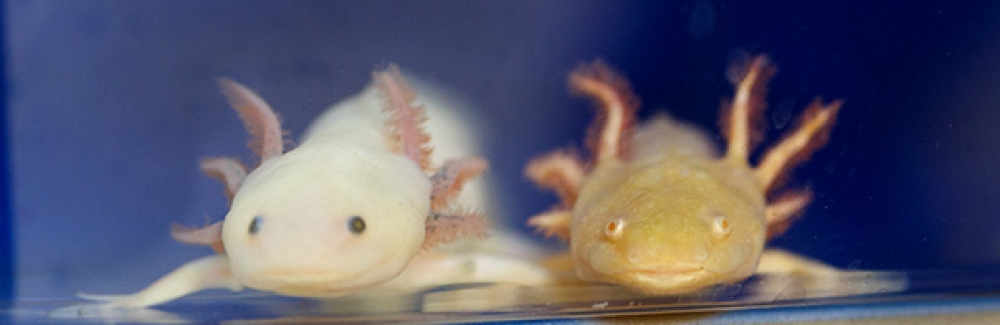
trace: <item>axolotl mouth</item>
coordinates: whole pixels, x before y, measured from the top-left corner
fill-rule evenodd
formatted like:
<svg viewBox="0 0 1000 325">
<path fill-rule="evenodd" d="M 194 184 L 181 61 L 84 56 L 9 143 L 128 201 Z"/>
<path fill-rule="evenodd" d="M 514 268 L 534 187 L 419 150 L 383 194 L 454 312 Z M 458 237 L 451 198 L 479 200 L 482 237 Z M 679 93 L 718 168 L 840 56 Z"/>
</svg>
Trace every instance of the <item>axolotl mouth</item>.
<svg viewBox="0 0 1000 325">
<path fill-rule="evenodd" d="M 658 269 L 635 269 L 619 272 L 613 276 L 618 282 L 631 288 L 632 290 L 646 294 L 679 294 L 693 292 L 704 286 L 703 283 L 710 282 L 712 274 L 703 267 L 679 267 L 681 268 Z"/>
<path fill-rule="evenodd" d="M 347 274 L 325 270 L 287 270 L 277 269 L 257 273 L 247 282 L 254 283 L 253 287 L 264 290 L 287 295 L 314 297 L 331 297 L 349 294 L 373 286 L 365 277 L 365 273 L 348 276 Z"/>
</svg>

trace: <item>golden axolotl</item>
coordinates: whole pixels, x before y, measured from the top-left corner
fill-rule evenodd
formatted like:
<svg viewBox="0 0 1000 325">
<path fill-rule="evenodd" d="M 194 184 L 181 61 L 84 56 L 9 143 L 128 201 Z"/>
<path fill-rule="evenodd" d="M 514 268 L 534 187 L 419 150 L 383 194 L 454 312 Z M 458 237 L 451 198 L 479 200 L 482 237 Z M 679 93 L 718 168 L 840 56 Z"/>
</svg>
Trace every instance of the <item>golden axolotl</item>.
<svg viewBox="0 0 1000 325">
<path fill-rule="evenodd" d="M 817 99 L 808 107 L 794 130 L 764 154 L 756 167 L 750 164 L 749 155 L 762 135 L 765 85 L 776 70 L 763 55 L 733 65 L 728 75 L 736 90 L 735 99 L 722 105 L 721 127 L 728 144 L 724 155 L 718 155 L 710 139 L 696 128 L 676 122 L 664 116 L 654 118 L 638 128 L 634 128 L 638 103 L 627 81 L 600 62 L 579 67 L 569 77 L 570 89 L 598 101 L 599 113 L 586 138 L 592 161 L 586 161 L 571 151 L 558 151 L 532 161 L 526 169 L 527 176 L 541 187 L 554 190 L 561 199 L 561 206 L 529 219 L 529 224 L 569 240 L 573 267 L 578 278 L 585 281 L 615 283 L 649 294 L 676 294 L 694 291 L 709 285 L 734 282 L 747 278 L 756 271 L 766 241 L 786 230 L 793 218 L 804 210 L 812 196 L 806 188 L 775 193 L 781 180 L 787 172 L 825 143 L 841 105 L 839 100 L 826 105 Z"/>
<path fill-rule="evenodd" d="M 361 94 L 330 109 L 315 121 L 299 146 L 285 153 L 283 132 L 276 114 L 257 94 L 227 78 L 219 81 L 221 89 L 244 122 L 253 139 L 249 145 L 260 157 L 260 165 L 250 171 L 236 158 L 213 158 L 202 161 L 202 171 L 224 183 L 231 206 L 223 221 L 201 228 L 174 227 L 173 234 L 178 241 L 212 246 L 219 254 L 191 261 L 141 291 L 130 296 L 83 296 L 107 301 L 106 307 L 143 307 L 158 304 L 201 289 L 222 287 L 237 290 L 247 287 L 292 296 L 315 297 L 338 296 L 381 285 L 414 286 L 453 281 L 484 281 L 478 273 L 454 268 L 465 260 L 484 264 L 481 268 L 525 266 L 487 255 L 441 255 L 417 253 L 459 237 L 485 237 L 486 221 L 477 211 L 451 206 L 464 183 L 484 170 L 488 163 L 476 157 L 452 159 L 435 168 L 430 161 L 430 138 L 422 126 L 426 118 L 424 108 L 414 105 L 415 95 L 395 67 L 374 74 L 374 83 Z"/>
</svg>

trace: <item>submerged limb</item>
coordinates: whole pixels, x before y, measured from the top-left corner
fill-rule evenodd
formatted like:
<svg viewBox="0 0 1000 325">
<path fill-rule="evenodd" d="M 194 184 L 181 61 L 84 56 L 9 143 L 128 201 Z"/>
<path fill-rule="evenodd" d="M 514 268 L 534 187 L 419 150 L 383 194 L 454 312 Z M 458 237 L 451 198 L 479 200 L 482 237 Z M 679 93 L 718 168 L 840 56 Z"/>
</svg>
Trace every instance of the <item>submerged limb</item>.
<svg viewBox="0 0 1000 325">
<path fill-rule="evenodd" d="M 567 151 L 557 151 L 540 158 L 532 159 L 525 171 L 526 176 L 535 183 L 539 187 L 555 191 L 561 202 L 562 206 L 569 208 L 574 206 L 577 197 L 583 180 L 586 176 L 586 169 L 582 160 L 574 153 Z"/>
<path fill-rule="evenodd" d="M 724 103 L 723 113 L 720 117 L 720 127 L 728 143 L 727 148 L 726 159 L 732 161 L 747 162 L 755 142 L 759 141 L 763 133 L 763 112 L 766 106 L 765 96 L 767 83 L 777 70 L 770 63 L 766 56 L 760 55 L 747 62 L 737 62 L 729 69 L 729 78 L 736 88 L 735 96 L 730 103 Z"/>
<path fill-rule="evenodd" d="M 262 162 L 282 154 L 285 141 L 278 117 L 267 103 L 255 93 L 239 83 L 226 78 L 219 78 L 218 83 L 220 88 L 232 107 L 237 111 L 251 137 L 251 141 L 248 145 L 255 153 L 259 155 Z"/>
<path fill-rule="evenodd" d="M 551 273 L 531 260 L 503 255 L 479 253 L 455 253 L 451 254 L 429 254 L 416 256 L 410 263 L 402 274 L 384 285 L 388 288 L 417 288 L 466 283 L 506 283 L 530 286 L 544 285 L 554 283 L 555 279 Z"/>
<path fill-rule="evenodd" d="M 488 168 L 488 163 L 483 159 L 476 157 L 468 157 L 464 158 L 454 159 L 447 160 L 435 174 L 431 176 L 432 185 L 431 202 L 431 207 L 432 211 L 436 211 L 447 206 L 449 202 L 459 195 L 464 184 L 469 180 L 479 175 Z"/>
<path fill-rule="evenodd" d="M 841 271 L 821 262 L 779 249 L 767 249 L 761 254 L 756 274 L 761 280 L 748 289 L 753 294 L 767 296 L 774 300 L 803 299 L 829 290 L 829 288 L 844 285 L 840 280 Z"/>
<path fill-rule="evenodd" d="M 807 190 L 789 191 L 783 194 L 772 203 L 768 204 L 765 210 L 765 214 L 767 225 L 767 239 L 769 240 L 781 235 L 788 229 L 798 216 L 802 214 L 812 198 L 811 192 Z"/>
<path fill-rule="evenodd" d="M 171 236 L 179 242 L 189 244 L 211 246 L 217 253 L 224 254 L 225 250 L 222 238 L 222 231 L 223 221 L 220 221 L 201 228 L 192 228 L 177 224 L 172 225 Z"/>
<path fill-rule="evenodd" d="M 494 292 L 490 295 L 478 295 L 471 297 L 455 297 L 454 294 L 465 292 L 463 288 L 502 287 L 516 288 L 548 285 L 557 283 L 549 271 L 536 264 L 532 258 L 515 257 L 510 255 L 476 252 L 478 253 L 433 253 L 417 255 L 399 276 L 383 284 L 358 293 L 358 296 L 368 296 L 383 299 L 390 294 L 406 294 L 420 291 L 418 301 L 413 301 L 417 306 L 424 305 L 420 308 L 425 312 L 438 311 L 444 306 L 445 311 L 456 311 L 485 300 L 490 301 L 514 301 L 521 300 L 516 296 L 509 296 Z M 365 304 L 362 308 L 367 311 L 374 307 L 370 304 Z M 435 297 L 444 298 L 444 304 L 435 301 Z M 438 290 L 444 286 L 448 286 L 447 290 Z M 400 297 L 413 297 L 408 294 Z"/>
<path fill-rule="evenodd" d="M 820 101 L 816 99 L 803 113 L 796 129 L 775 146 L 766 152 L 755 172 L 758 182 L 766 192 L 769 192 L 780 179 L 799 163 L 806 159 L 815 150 L 821 147 L 826 143 L 842 103 L 841 101 L 836 101 L 824 106 Z"/>
<path fill-rule="evenodd" d="M 384 111 L 389 112 L 391 117 L 385 122 L 389 132 L 390 146 L 394 152 L 401 154 L 411 159 L 424 171 L 429 173 L 431 169 L 430 157 L 432 149 L 427 146 L 431 138 L 422 125 L 427 120 L 425 108 L 411 105 L 417 95 L 406 82 L 396 65 L 391 65 L 385 71 L 375 72 L 373 75 L 376 85 L 383 95 L 385 102 Z"/>
<path fill-rule="evenodd" d="M 816 260 L 810 259 L 794 253 L 777 249 L 767 249 L 761 255 L 757 274 L 774 279 L 784 277 L 793 280 L 800 292 L 795 298 L 830 297 L 853 295 L 871 294 L 875 293 L 882 294 L 905 290 L 908 286 L 908 280 L 905 273 L 880 271 L 840 269 Z M 788 291 L 787 282 L 775 281 L 761 281 L 762 292 L 780 293 Z"/>
<path fill-rule="evenodd" d="M 591 126 L 587 136 L 587 142 L 596 165 L 625 158 L 630 155 L 632 137 L 639 101 L 633 93 L 627 80 L 618 74 L 601 61 L 579 66 L 569 75 L 569 85 L 573 92 L 590 97 L 598 102 L 598 112 L 597 117 Z"/>
<path fill-rule="evenodd" d="M 547 212 L 533 216 L 528 221 L 528 225 L 542 231 L 545 237 L 556 236 L 565 240 L 570 240 L 570 228 L 572 217 L 572 212 L 568 210 L 552 210 Z"/>
<path fill-rule="evenodd" d="M 757 273 L 773 273 L 794 274 L 815 276 L 834 275 L 840 272 L 838 269 L 818 261 L 806 258 L 802 256 L 786 251 L 778 249 L 767 249 L 761 254 L 760 261 L 758 265 Z"/>
<path fill-rule="evenodd" d="M 234 278 L 229 267 L 228 258 L 222 255 L 214 255 L 195 260 L 187 263 L 158 280 L 138 293 L 122 296 L 107 296 L 79 294 L 81 298 L 91 300 L 103 301 L 110 306 L 135 308 L 140 307 L 146 307 L 163 303 L 197 291 L 213 288 L 227 288 L 234 291 L 242 290 L 243 286 Z"/>
<path fill-rule="evenodd" d="M 237 158 L 207 158 L 200 161 L 200 168 L 202 172 L 208 176 L 221 182 L 225 187 L 225 193 L 230 202 L 231 202 L 242 183 L 243 179 L 247 176 L 248 172 L 245 166 Z"/>
</svg>

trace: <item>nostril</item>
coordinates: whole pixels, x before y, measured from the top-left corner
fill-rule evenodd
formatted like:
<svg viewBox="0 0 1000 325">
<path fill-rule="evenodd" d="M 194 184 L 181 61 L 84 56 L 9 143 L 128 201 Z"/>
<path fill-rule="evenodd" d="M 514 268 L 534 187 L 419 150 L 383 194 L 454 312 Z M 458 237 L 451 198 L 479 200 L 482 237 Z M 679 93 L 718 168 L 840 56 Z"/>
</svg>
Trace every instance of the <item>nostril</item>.
<svg viewBox="0 0 1000 325">
<path fill-rule="evenodd" d="M 641 253 L 638 251 L 633 249 L 628 252 L 627 257 L 627 258 L 630 263 L 637 263 L 637 261 L 639 261 L 641 257 Z"/>
<path fill-rule="evenodd" d="M 708 258 L 708 249 L 704 246 L 699 246 L 695 249 L 694 253 L 694 257 L 697 261 L 702 262 L 706 261 Z"/>
</svg>

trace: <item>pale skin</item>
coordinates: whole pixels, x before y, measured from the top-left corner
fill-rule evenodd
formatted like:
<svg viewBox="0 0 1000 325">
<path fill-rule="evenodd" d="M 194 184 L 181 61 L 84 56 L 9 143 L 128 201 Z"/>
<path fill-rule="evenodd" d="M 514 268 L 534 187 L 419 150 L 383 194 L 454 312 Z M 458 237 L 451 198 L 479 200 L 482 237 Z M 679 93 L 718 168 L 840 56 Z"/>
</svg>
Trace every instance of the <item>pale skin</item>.
<svg viewBox="0 0 1000 325">
<path fill-rule="evenodd" d="M 692 292 L 710 285 L 740 281 L 756 272 L 767 240 L 781 234 L 809 203 L 812 194 L 806 189 L 780 190 L 779 183 L 793 168 L 825 143 L 841 105 L 840 101 L 824 104 L 818 100 L 811 104 L 793 129 L 774 146 L 766 150 L 755 166 L 748 158 L 762 132 L 765 85 L 776 70 L 763 55 L 744 62 L 735 63 L 729 73 L 736 90 L 734 98 L 722 106 L 721 126 L 727 143 L 725 153 L 718 155 L 709 137 L 697 129 L 660 116 L 634 128 L 638 104 L 626 80 L 600 62 L 581 66 L 570 74 L 569 83 L 572 90 L 597 101 L 598 117 L 591 127 L 587 141 L 591 160 L 587 161 L 570 150 L 557 151 L 531 161 L 526 170 L 527 176 L 542 188 L 553 190 L 561 199 L 560 205 L 529 220 L 529 224 L 548 234 L 568 239 L 574 273 L 582 281 L 620 284 L 645 294 L 676 294 Z"/>
<path fill-rule="evenodd" d="M 432 285 L 458 281 L 493 281 L 498 277 L 481 272 L 454 270 L 455 264 L 504 259 L 472 254 L 436 254 L 427 250 L 460 237 L 485 238 L 487 225 L 486 218 L 474 209 L 452 206 L 464 183 L 488 168 L 481 158 L 469 157 L 446 160 L 441 166 L 431 166 L 429 138 L 422 125 L 426 119 L 424 108 L 413 105 L 415 95 L 395 67 L 374 73 L 374 83 L 362 94 L 330 109 L 314 123 L 299 146 L 285 153 L 285 141 L 277 115 L 256 93 L 226 78 L 219 81 L 220 88 L 244 122 L 252 139 L 249 146 L 260 158 L 260 164 L 250 171 L 236 158 L 212 158 L 201 161 L 202 172 L 222 182 L 231 203 L 224 220 L 199 229 L 176 226 L 172 233 L 181 242 L 212 246 L 219 254 L 188 262 L 140 292 L 125 296 L 82 296 L 107 302 L 106 307 L 144 307 L 159 304 L 202 289 L 219 288 L 239 290 L 245 287 L 292 296 L 309 297 L 334 297 L 377 286 L 400 287 Z M 520 261 L 500 264 L 521 267 Z M 411 265 L 417 272 L 405 272 Z"/>
</svg>

